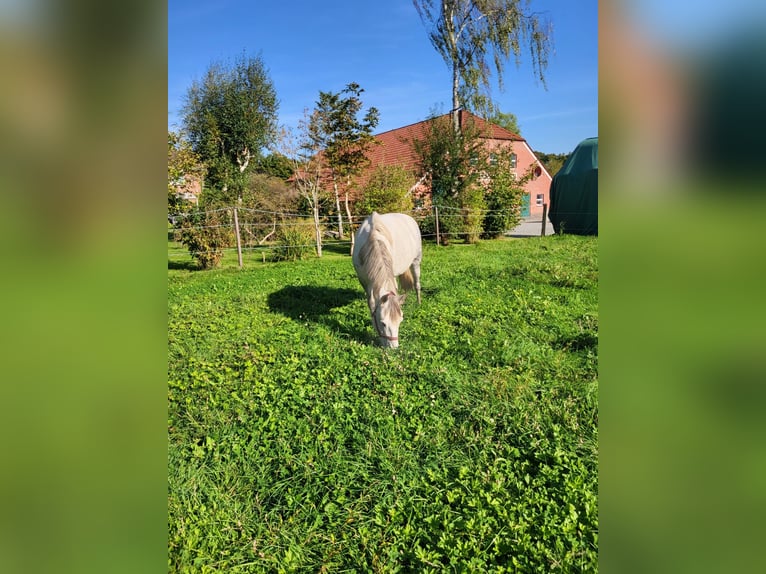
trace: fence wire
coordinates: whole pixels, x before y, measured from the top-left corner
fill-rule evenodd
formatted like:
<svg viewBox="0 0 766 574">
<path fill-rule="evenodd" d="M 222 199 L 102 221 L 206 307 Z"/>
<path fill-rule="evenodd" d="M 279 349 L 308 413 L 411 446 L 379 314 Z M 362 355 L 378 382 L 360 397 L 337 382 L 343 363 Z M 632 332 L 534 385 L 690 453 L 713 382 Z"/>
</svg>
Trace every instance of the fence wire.
<svg viewBox="0 0 766 574">
<path fill-rule="evenodd" d="M 314 221 L 312 216 L 304 213 L 280 212 L 237 206 L 241 252 L 263 252 L 289 249 L 316 249 L 317 245 L 315 241 L 304 244 L 293 244 L 279 243 L 266 240 L 280 229 L 311 226 L 313 231 Z M 184 230 L 229 229 L 235 236 L 236 230 L 233 215 L 234 207 L 224 207 L 211 210 L 169 214 L 167 219 L 174 227 L 167 232 L 178 241 Z M 518 210 L 503 210 L 475 209 L 436 205 L 428 208 L 417 208 L 404 212 L 420 223 L 429 220 L 439 221 L 441 215 L 445 220 L 474 214 L 484 216 L 518 214 Z M 318 220 L 323 235 L 321 243 L 322 248 L 327 247 L 351 246 L 351 240 L 339 240 L 335 238 L 339 233 L 339 219 L 337 215 L 323 216 Z M 227 214 L 224 222 L 208 225 L 182 225 L 185 219 L 191 217 L 203 219 L 221 213 Z M 443 229 L 439 233 L 433 232 L 422 233 L 422 238 L 429 240 L 450 239 L 467 235 L 464 231 L 450 231 Z M 356 216 L 349 219 L 343 215 L 342 222 L 344 235 L 352 233 L 368 216 Z M 187 258 L 191 255 L 213 252 L 188 250 L 180 245 L 168 252 L 169 258 Z M 229 246 L 216 250 L 224 253 L 237 252 L 237 246 Z M 261 217 L 260 221 L 252 221 L 252 216 Z M 573 212 L 561 215 L 582 215 Z M 259 240 L 257 232 L 262 235 Z M 243 236 L 243 232 L 250 236 Z"/>
</svg>

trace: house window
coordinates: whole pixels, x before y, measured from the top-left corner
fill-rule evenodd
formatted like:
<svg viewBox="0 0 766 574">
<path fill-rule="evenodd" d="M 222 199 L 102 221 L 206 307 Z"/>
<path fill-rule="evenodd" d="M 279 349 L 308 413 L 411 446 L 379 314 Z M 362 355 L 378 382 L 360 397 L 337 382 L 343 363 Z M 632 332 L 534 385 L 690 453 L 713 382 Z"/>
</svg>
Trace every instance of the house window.
<svg viewBox="0 0 766 574">
<path fill-rule="evenodd" d="M 536 205 L 538 206 L 542 206 L 544 202 L 544 194 L 537 194 L 536 197 Z"/>
<path fill-rule="evenodd" d="M 496 165 L 498 159 L 496 154 L 494 153 L 490 153 L 489 159 L 490 165 Z"/>
<path fill-rule="evenodd" d="M 511 164 L 511 168 L 514 169 L 517 167 L 517 155 L 514 153 L 512 153 L 510 157 Z"/>
</svg>

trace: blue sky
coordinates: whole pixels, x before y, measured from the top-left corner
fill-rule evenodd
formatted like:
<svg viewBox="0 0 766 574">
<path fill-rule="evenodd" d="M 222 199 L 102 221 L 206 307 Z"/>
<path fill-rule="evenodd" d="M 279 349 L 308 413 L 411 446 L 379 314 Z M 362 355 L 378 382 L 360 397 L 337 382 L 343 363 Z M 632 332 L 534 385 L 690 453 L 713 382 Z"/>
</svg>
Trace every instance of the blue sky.
<svg viewBox="0 0 766 574">
<path fill-rule="evenodd" d="M 269 1 L 217 0 L 168 0 L 168 128 L 180 128 L 179 111 L 191 82 L 202 77 L 212 61 L 229 61 L 243 53 L 262 56 L 279 98 L 279 124 L 296 128 L 305 108 L 313 108 L 320 91 L 341 91 L 349 82 L 357 82 L 365 91 L 362 97 L 366 107 L 375 106 L 381 112 L 377 133 L 421 121 L 434 110 L 445 113 L 451 108 L 450 70 L 431 44 L 411 0 L 335 0 L 329 3 L 312 0 Z M 570 153 L 581 139 L 598 135 L 597 0 L 532 0 L 532 10 L 546 12 L 553 25 L 554 52 L 550 56 L 546 74 L 547 91 L 534 76 L 528 56 L 524 52 L 518 69 L 512 60 L 505 68 L 505 92 L 494 89 L 493 94 L 502 111 L 516 114 L 521 132 L 533 149 L 548 153 Z"/>
</svg>

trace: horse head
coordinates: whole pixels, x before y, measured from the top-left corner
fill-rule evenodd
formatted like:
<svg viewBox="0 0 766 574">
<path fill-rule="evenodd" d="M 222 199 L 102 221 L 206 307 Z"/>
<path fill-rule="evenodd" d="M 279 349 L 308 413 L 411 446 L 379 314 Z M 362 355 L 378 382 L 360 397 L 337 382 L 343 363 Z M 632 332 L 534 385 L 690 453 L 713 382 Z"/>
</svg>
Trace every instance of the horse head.
<svg viewBox="0 0 766 574">
<path fill-rule="evenodd" d="M 380 339 L 381 345 L 386 348 L 398 348 L 398 332 L 400 324 L 403 318 L 402 305 L 406 297 L 406 294 L 398 296 L 395 292 L 391 291 L 381 296 L 376 305 L 372 317 L 373 323 Z"/>
</svg>

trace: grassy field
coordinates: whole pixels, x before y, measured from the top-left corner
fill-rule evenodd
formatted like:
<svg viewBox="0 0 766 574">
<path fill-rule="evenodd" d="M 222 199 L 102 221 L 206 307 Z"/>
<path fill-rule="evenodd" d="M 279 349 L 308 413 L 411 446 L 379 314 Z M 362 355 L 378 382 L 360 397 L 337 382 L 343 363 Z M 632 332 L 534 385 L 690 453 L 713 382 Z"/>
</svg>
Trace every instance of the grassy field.
<svg viewBox="0 0 766 574">
<path fill-rule="evenodd" d="M 385 351 L 375 346 L 366 303 L 346 250 L 326 249 L 324 258 L 287 263 L 262 263 L 260 256 L 237 270 L 235 256 L 228 255 L 221 270 L 197 273 L 175 258 L 169 263 L 168 506 L 169 572 L 595 572 L 598 543 L 597 468 L 598 238 L 552 236 L 425 248 L 422 268 L 423 302 L 418 306 L 414 295 L 405 303 L 399 350 Z"/>
</svg>

